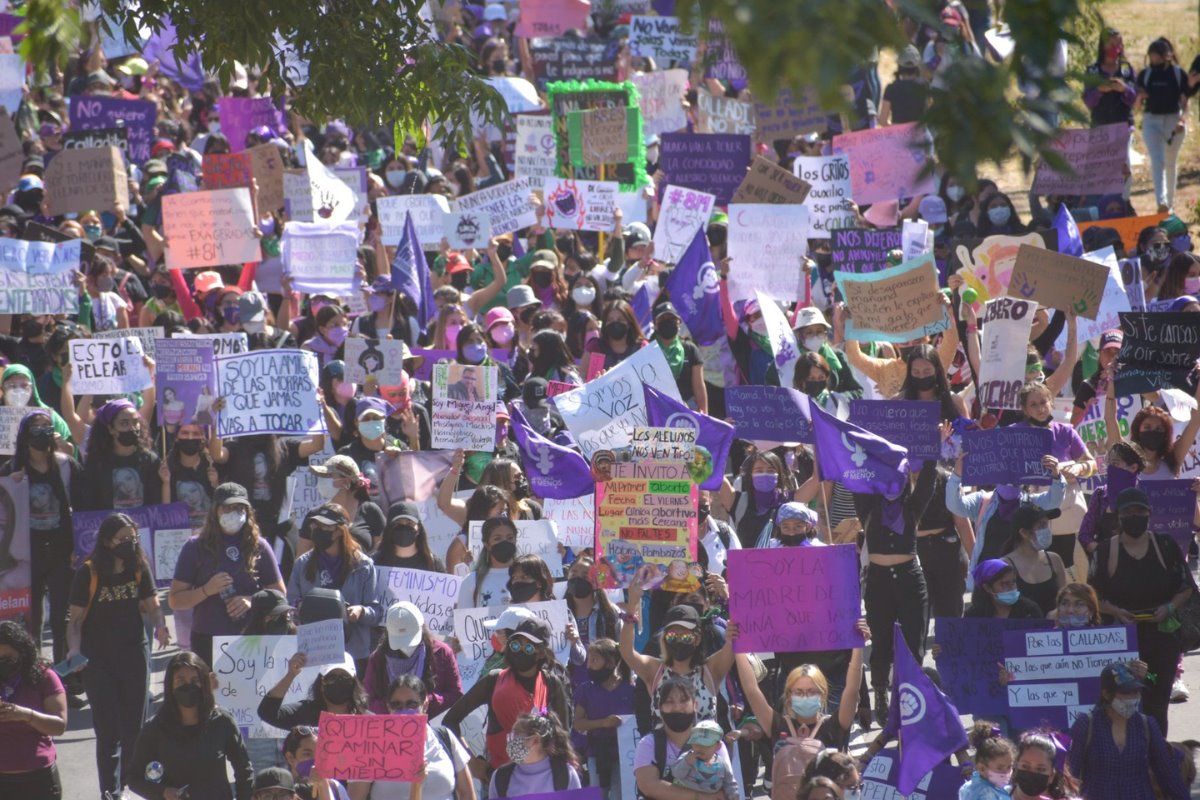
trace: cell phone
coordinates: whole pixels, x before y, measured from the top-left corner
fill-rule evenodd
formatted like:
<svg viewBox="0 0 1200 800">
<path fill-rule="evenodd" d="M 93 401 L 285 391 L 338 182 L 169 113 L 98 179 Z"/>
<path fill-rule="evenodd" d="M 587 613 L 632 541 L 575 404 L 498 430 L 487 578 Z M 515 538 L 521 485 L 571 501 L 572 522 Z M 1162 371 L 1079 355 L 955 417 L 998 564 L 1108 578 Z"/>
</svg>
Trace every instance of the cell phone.
<svg viewBox="0 0 1200 800">
<path fill-rule="evenodd" d="M 61 677 L 65 677 L 78 671 L 88 664 L 88 659 L 80 653 L 53 666 L 54 671 Z"/>
</svg>

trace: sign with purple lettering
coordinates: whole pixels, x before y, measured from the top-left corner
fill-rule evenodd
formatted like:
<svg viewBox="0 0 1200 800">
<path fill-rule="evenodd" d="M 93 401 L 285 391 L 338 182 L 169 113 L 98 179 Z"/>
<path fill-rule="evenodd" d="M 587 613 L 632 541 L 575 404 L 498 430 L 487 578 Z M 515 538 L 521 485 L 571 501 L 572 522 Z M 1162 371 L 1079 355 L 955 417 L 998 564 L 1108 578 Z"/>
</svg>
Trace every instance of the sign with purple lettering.
<svg viewBox="0 0 1200 800">
<path fill-rule="evenodd" d="M 216 378 L 214 349 L 211 340 L 189 337 L 174 337 L 155 340 L 157 409 L 159 424 L 175 430 L 177 426 L 190 424 L 211 425 L 213 421 L 211 406 L 216 396 Z"/>
<path fill-rule="evenodd" d="M 110 510 L 81 512 L 75 512 L 71 515 L 74 532 L 74 566 L 77 567 L 90 556 L 94 548 L 98 531 L 102 523 L 116 511 L 129 515 L 136 523 L 142 539 L 142 547 L 153 565 L 152 546 L 154 530 L 191 529 L 188 504 L 184 502 L 156 505 L 143 505 L 142 500 L 143 485 L 135 467 L 116 468 L 113 473 L 114 495 L 114 508 Z M 30 512 L 33 519 L 37 518 L 41 502 L 35 498 L 36 492 L 30 495 Z M 169 584 L 172 575 L 156 575 L 156 581 L 160 587 Z"/>
<path fill-rule="evenodd" d="M 963 449 L 965 453 L 962 478 L 963 484 L 972 486 L 993 485 L 1022 485 L 1029 484 L 1046 485 L 1051 483 L 1051 476 L 1041 464 L 1042 458 L 1051 453 L 1053 434 L 1048 428 L 1016 427 L 1012 426 L 985 430 L 967 431 L 963 433 Z"/>
<path fill-rule="evenodd" d="M 156 119 L 156 109 L 154 104 L 148 101 L 125 100 L 106 96 L 76 96 L 70 98 L 69 117 L 70 128 L 74 130 L 91 130 L 124 127 L 128 133 L 128 156 L 133 163 L 140 165 L 150 158 Z"/>
<path fill-rule="evenodd" d="M 777 442 L 813 442 L 811 424 L 806 415 L 806 401 L 803 395 L 794 388 L 760 385 L 729 386 L 726 390 L 727 417 L 736 425 L 738 438 L 750 440 Z"/>
<path fill-rule="evenodd" d="M 880 230 L 857 228 L 845 228 L 830 231 L 832 265 L 835 270 L 853 273 L 870 273 L 888 268 L 887 255 L 892 250 L 902 248 L 902 231 L 898 229 L 888 229 Z"/>
<path fill-rule="evenodd" d="M 936 183 L 932 171 L 925 172 L 931 156 L 931 148 L 927 133 L 916 122 L 864 130 L 834 137 L 832 144 L 834 154 L 845 154 L 849 156 L 852 182 L 852 197 L 856 203 L 863 205 L 886 201 L 891 201 L 936 192 Z"/>
<path fill-rule="evenodd" d="M 864 641 L 856 626 L 861 610 L 858 556 L 852 544 L 823 547 L 794 547 L 729 550 L 727 564 L 729 587 L 730 617 L 740 626 L 740 634 L 735 641 L 735 651 L 740 653 L 761 651 L 802 652 L 861 647 Z"/>
<path fill-rule="evenodd" d="M 704 77 L 730 81 L 736 89 L 744 87 L 747 81 L 746 70 L 739 60 L 731 41 L 727 36 L 722 22 L 713 16 L 708 22 L 708 33 L 704 46 L 704 56 L 703 60 L 705 67 Z"/>
<path fill-rule="evenodd" d="M 940 800 L 957 797 L 963 782 L 961 768 L 947 761 L 938 765 L 921 779 L 914 791 L 906 795 L 900 792 L 898 786 L 900 771 L 900 754 L 897 748 L 887 748 L 873 757 L 861 773 L 862 786 L 858 796 L 864 800 L 929 800 Z M 993 663 L 992 670 L 997 670 Z"/>
<path fill-rule="evenodd" d="M 1090 128 L 1062 130 L 1052 148 L 1067 163 L 1068 171 L 1060 172 L 1044 161 L 1039 163 L 1032 188 L 1038 195 L 1094 195 L 1123 192 L 1128 166 L 1128 148 L 1131 129 L 1124 121 Z"/>
<path fill-rule="evenodd" d="M 997 666 L 1004 658 L 1003 634 L 1007 631 L 1049 629 L 1054 625 L 1050 620 L 1040 619 L 1021 620 L 993 618 L 959 618 L 937 617 L 935 623 L 935 640 L 939 648 L 936 664 L 942 679 L 942 689 L 961 713 L 987 717 L 1007 714 L 1007 694 L 1004 686 L 999 683 Z"/>
<path fill-rule="evenodd" d="M 850 404 L 850 422 L 896 445 L 907 448 L 910 459 L 939 459 L 941 441 L 939 427 L 941 419 L 939 403 L 935 401 L 893 400 L 852 400 Z"/>
<path fill-rule="evenodd" d="M 659 167 L 666 176 L 666 183 L 716 195 L 716 205 L 726 206 L 746 176 L 751 159 L 751 139 L 748 135 L 728 134 L 663 133 L 661 137 Z"/>
<path fill-rule="evenodd" d="M 281 123 L 280 113 L 270 97 L 245 98 L 241 97 L 221 97 L 218 101 L 218 109 L 220 117 L 221 131 L 229 141 L 231 152 L 236 153 L 246 149 L 246 135 L 257 127 L 265 125 L 275 132 L 279 130 Z"/>
<path fill-rule="evenodd" d="M 809 89 L 797 97 L 790 88 L 779 88 L 772 104 L 767 104 L 761 101 L 755 101 L 755 114 L 759 141 L 769 143 L 779 139 L 791 140 L 795 136 L 826 129 L 828 115 L 821 106 L 818 95 Z"/>
<path fill-rule="evenodd" d="M 1193 536 L 1193 522 L 1196 511 L 1197 493 L 1192 489 L 1193 478 L 1172 480 L 1142 480 L 1137 486 L 1145 492 L 1150 501 L 1151 513 L 1149 529 L 1155 533 L 1168 534 L 1176 541 L 1185 557 Z"/>
<path fill-rule="evenodd" d="M 1006 631 L 1003 635 L 1005 657 L 1004 666 L 1010 674 L 1007 690 L 1008 720 L 1014 729 L 1023 730 L 1043 727 L 1058 730 L 1068 730 L 1079 715 L 1089 713 L 1100 698 L 1100 672 L 1112 662 L 1130 662 L 1139 658 L 1135 626 L 1111 626 L 1037 631 Z"/>
</svg>

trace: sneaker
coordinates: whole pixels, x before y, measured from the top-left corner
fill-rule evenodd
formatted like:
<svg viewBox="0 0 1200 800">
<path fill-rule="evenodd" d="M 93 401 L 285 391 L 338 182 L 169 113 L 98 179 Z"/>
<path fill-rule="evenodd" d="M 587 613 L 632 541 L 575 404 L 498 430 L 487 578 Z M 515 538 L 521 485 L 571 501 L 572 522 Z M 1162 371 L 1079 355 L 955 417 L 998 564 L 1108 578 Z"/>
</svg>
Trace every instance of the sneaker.
<svg viewBox="0 0 1200 800">
<path fill-rule="evenodd" d="M 1175 680 L 1171 692 L 1170 701 L 1178 703 L 1187 702 L 1190 696 L 1190 692 L 1181 678 Z"/>
</svg>

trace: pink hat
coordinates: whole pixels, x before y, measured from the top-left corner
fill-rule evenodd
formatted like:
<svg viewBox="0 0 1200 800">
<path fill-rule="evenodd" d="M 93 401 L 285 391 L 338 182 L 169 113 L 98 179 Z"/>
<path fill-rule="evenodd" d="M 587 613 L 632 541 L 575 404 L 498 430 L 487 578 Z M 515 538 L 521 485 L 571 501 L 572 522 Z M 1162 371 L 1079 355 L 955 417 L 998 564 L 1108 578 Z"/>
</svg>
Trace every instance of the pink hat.
<svg viewBox="0 0 1200 800">
<path fill-rule="evenodd" d="M 206 293 L 216 288 L 222 288 L 224 284 L 220 274 L 214 271 L 203 271 L 196 275 L 194 281 L 194 287 L 196 292 L 201 294 Z"/>
<path fill-rule="evenodd" d="M 514 319 L 513 315 L 509 309 L 502 307 L 494 307 L 485 314 L 483 324 L 485 331 L 490 330 L 494 325 L 502 323 L 514 323 Z"/>
</svg>

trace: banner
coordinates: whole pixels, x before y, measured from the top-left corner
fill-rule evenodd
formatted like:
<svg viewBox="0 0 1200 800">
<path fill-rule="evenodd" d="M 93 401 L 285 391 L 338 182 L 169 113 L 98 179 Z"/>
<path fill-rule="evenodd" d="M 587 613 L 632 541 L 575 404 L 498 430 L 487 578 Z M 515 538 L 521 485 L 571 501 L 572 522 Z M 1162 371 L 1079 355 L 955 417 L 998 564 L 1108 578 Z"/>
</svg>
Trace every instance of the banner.
<svg viewBox="0 0 1200 800">
<path fill-rule="evenodd" d="M 461 448 L 468 451 L 491 451 L 496 447 L 497 368 L 493 366 L 479 366 L 456 364 L 437 364 L 433 370 L 432 443 L 433 449 L 452 449 Z"/>
<path fill-rule="evenodd" d="M 1048 428 L 1018 427 L 1010 426 L 985 430 L 969 430 L 962 433 L 964 455 L 962 483 L 969 486 L 1000 485 L 1048 485 L 1053 481 L 1041 462 L 1043 457 L 1051 453 L 1053 434 Z"/>
<path fill-rule="evenodd" d="M 4 571 L 0 573 L 0 620 L 14 620 L 28 625 L 32 613 L 31 590 L 32 580 L 31 561 L 32 553 L 30 533 L 30 482 L 25 480 L 18 481 L 11 476 L 5 476 L 0 478 L 0 564 Z"/>
<path fill-rule="evenodd" d="M 1073 310 L 1080 316 L 1093 320 L 1097 316 L 1110 271 L 1106 266 L 1085 259 L 1064 255 L 1047 249 L 1020 245 L 1008 288 L 1009 297 L 1031 299 L 1050 309 Z"/>
<path fill-rule="evenodd" d="M 1197 495 L 1192 487 L 1193 479 L 1178 479 L 1174 480 L 1142 480 L 1137 486 L 1145 492 L 1150 502 L 1151 514 L 1149 530 L 1155 533 L 1169 534 L 1179 546 L 1182 554 L 1186 557 L 1193 537 L 1193 523 L 1196 513 Z"/>
<path fill-rule="evenodd" d="M 932 170 L 925 171 L 932 154 L 928 135 L 918 122 L 858 131 L 833 137 L 832 146 L 834 154 L 846 154 L 849 158 L 852 183 L 852 196 L 855 202 L 861 205 L 892 201 L 936 192 L 936 182 Z"/>
<path fill-rule="evenodd" d="M 941 459 L 941 436 L 939 428 L 941 421 L 940 404 L 936 401 L 902 400 L 851 400 L 849 421 L 854 424 L 896 445 L 907 449 L 911 460 Z"/>
<path fill-rule="evenodd" d="M 464 195 L 460 195 L 455 202 L 455 210 L 459 212 L 472 212 L 486 217 L 490 222 L 491 236 L 497 236 L 536 224 L 537 220 L 536 209 L 529 200 L 534 187 L 533 182 L 527 178 L 515 179 Z M 486 239 L 479 248 L 484 250 L 487 245 Z"/>
<path fill-rule="evenodd" d="M 730 420 L 736 425 L 738 438 L 762 442 L 792 443 L 813 442 L 811 424 L 807 416 L 807 404 L 803 395 L 791 387 L 756 385 L 741 385 L 726 387 L 726 412 Z"/>
<path fill-rule="evenodd" d="M 696 132 L 702 134 L 735 134 L 752 136 L 756 133 L 755 105 L 750 102 L 711 94 L 703 89 L 697 89 L 697 113 Z"/>
<path fill-rule="evenodd" d="M 1053 627 L 1053 622 L 1045 619 L 955 618 L 938 617 L 935 621 L 935 641 L 939 648 L 936 665 L 942 680 L 942 689 L 962 713 L 987 718 L 1006 715 L 1007 711 L 1007 691 L 998 678 L 998 665 L 1004 658 L 1004 635 L 1006 631 L 1044 630 Z"/>
<path fill-rule="evenodd" d="M 543 191 L 546 213 L 546 227 L 560 229 L 612 232 L 615 224 L 614 217 L 619 186 L 616 182 L 582 181 L 571 179 L 549 178 L 544 181 Z"/>
<path fill-rule="evenodd" d="M 658 221 L 654 231 L 654 253 L 657 260 L 672 264 L 678 263 L 698 231 L 705 230 L 714 207 L 717 203 L 714 195 L 668 184 L 663 195 Z"/>
<path fill-rule="evenodd" d="M 873 340 L 893 342 L 906 342 L 946 330 L 951 323 L 948 308 L 942 304 L 933 254 L 925 255 L 891 268 L 868 274 L 834 273 L 835 279 L 853 315 L 846 323 L 845 338 L 862 341 Z"/>
<path fill-rule="evenodd" d="M 553 121 L 549 114 L 520 114 L 515 116 L 516 138 L 514 149 L 514 174 L 519 178 L 528 178 L 535 182 L 556 177 L 556 154 L 553 131 Z"/>
<path fill-rule="evenodd" d="M 679 18 L 672 16 L 632 16 L 629 23 L 629 49 L 631 55 L 653 58 L 657 65 L 664 66 L 688 67 L 694 60 L 699 42 L 699 37 L 688 33 L 682 29 Z"/>
<path fill-rule="evenodd" d="M 879 230 L 859 228 L 845 228 L 830 231 L 831 249 L 831 262 L 835 271 L 862 274 L 877 272 L 888 268 L 887 256 L 892 251 L 902 247 L 902 231 L 894 229 Z"/>
<path fill-rule="evenodd" d="M 79 272 L 83 241 L 73 240 L 56 244 L 4 238 L 0 242 L 0 314 L 10 315 L 21 314 L 77 314 L 80 289 L 76 282 Z"/>
<path fill-rule="evenodd" d="M 812 188 L 810 184 L 798 178 L 772 161 L 761 156 L 756 156 L 746 177 L 731 198 L 731 203 L 799 204 L 804 202 Z M 810 226 L 806 218 L 805 234 Z"/>
<path fill-rule="evenodd" d="M 728 206 L 727 254 L 732 260 L 727 280 L 730 300 L 734 301 L 752 299 L 757 289 L 785 304 L 803 299 L 805 285 L 803 268 L 808 242 L 808 210 L 801 205 L 735 204 Z"/>
<path fill-rule="evenodd" d="M 567 116 L 570 159 L 573 165 L 583 167 L 628 161 L 632 152 L 636 152 L 639 143 L 635 134 L 638 128 L 637 122 L 640 106 L 603 108 L 569 112 Z"/>
<path fill-rule="evenodd" d="M 1036 302 L 1001 297 L 986 303 L 983 319 L 978 399 L 984 408 L 1020 410 L 1019 393 L 1024 384 L 1027 370 L 1027 346 L 1032 325 L 1038 306 Z"/>
<path fill-rule="evenodd" d="M 336 714 L 320 711 L 318 743 L 315 755 L 315 766 L 322 776 L 342 781 L 376 781 L 418 783 L 424 779 L 427 718 L 424 714 L 404 715 Z"/>
<path fill-rule="evenodd" d="M 97 534 L 102 523 L 115 512 L 125 513 L 134 519 L 137 524 L 142 548 L 146 553 L 151 566 L 156 563 L 153 544 L 156 532 L 160 530 L 175 531 L 191 528 L 188 504 L 184 502 L 150 505 L 140 505 L 141 500 L 159 498 L 142 498 L 140 481 L 134 468 L 117 468 L 113 475 L 118 482 L 135 481 L 139 483 L 137 497 L 124 495 L 119 492 L 114 498 L 114 508 L 110 510 L 79 512 L 72 513 L 75 568 L 90 556 L 95 546 Z M 152 576 L 163 585 L 168 585 L 173 575 L 173 563 L 172 574 Z"/>
<path fill-rule="evenodd" d="M 1118 314 L 1124 336 L 1118 357 L 1114 391 L 1119 395 L 1146 393 L 1174 387 L 1191 394 L 1194 390 L 1191 373 L 1200 355 L 1200 330 L 1196 325 L 1194 315 L 1187 312 L 1161 312 L 1153 313 L 1132 312 Z"/>
<path fill-rule="evenodd" d="M 220 706 L 231 713 L 243 735 L 252 738 L 283 738 L 289 731 L 276 728 L 261 720 L 258 714 L 258 706 L 268 690 L 285 676 L 289 659 L 297 652 L 297 638 L 294 634 L 273 636 L 215 636 L 213 642 L 213 673 L 218 681 L 214 693 Z M 307 697 L 312 686 L 319 676 L 319 666 L 307 665 L 292 681 L 283 699 L 284 704 L 299 703 Z"/>
<path fill-rule="evenodd" d="M 744 179 L 752 157 L 750 136 L 734 134 L 710 134 L 664 133 L 660 138 L 659 170 L 666 176 L 665 181 L 675 186 L 713 194 L 716 198 L 716 205 L 725 206 Z"/>
<path fill-rule="evenodd" d="M 87 395 L 121 395 L 138 392 L 153 385 L 153 380 L 144 361 L 145 355 L 140 340 L 136 337 L 124 337 L 112 340 L 76 339 L 70 341 L 70 362 L 73 366 L 72 387 L 76 397 Z"/>
<path fill-rule="evenodd" d="M 543 518 L 554 523 L 556 527 L 558 540 L 563 546 L 571 548 L 576 551 L 594 546 L 595 536 L 595 505 L 594 492 L 580 497 L 568 499 L 556 499 L 548 498 L 543 501 Z"/>
<path fill-rule="evenodd" d="M 325 429 L 323 414 L 316 395 L 319 379 L 318 359 L 314 353 L 295 349 L 281 349 L 246 353 L 216 360 L 219 394 L 226 402 L 218 417 L 218 435 L 224 439 L 259 434 L 306 435 L 323 433 Z"/>
<path fill-rule="evenodd" d="M 259 261 L 261 253 L 249 188 L 235 188 L 172 194 L 162 197 L 163 228 L 167 241 L 166 256 L 168 268 L 179 269 L 210 267 Z"/>
<path fill-rule="evenodd" d="M 70 97 L 69 112 L 69 128 L 75 131 L 124 127 L 128 133 L 130 161 L 140 166 L 151 157 L 151 147 L 155 138 L 157 111 L 155 104 L 149 101 L 120 99 L 116 97 L 91 95 L 79 95 Z M 84 206 L 81 210 L 94 207 Z"/>
<path fill-rule="evenodd" d="M 591 5 L 587 0 L 520 0 L 520 15 L 514 32 L 516 36 L 527 38 L 547 36 L 560 36 L 571 30 L 586 32 Z"/>
<path fill-rule="evenodd" d="M 377 583 L 385 609 L 395 603 L 402 601 L 412 602 L 423 614 L 426 627 L 433 636 L 443 639 L 453 634 L 453 613 L 459 594 L 463 577 L 415 569 L 376 566 Z"/>
<path fill-rule="evenodd" d="M 1062 130 L 1050 149 L 1067 162 L 1068 172 L 1058 172 L 1044 160 L 1040 161 L 1033 182 L 1032 191 L 1040 196 L 1057 195 L 1073 195 L 1077 196 L 1115 194 L 1120 194 L 1125 190 L 1126 175 L 1129 170 L 1129 138 L 1132 130 L 1127 123 L 1114 123 L 1084 129 Z"/>
<path fill-rule="evenodd" d="M 863 647 L 864 641 L 856 626 L 862 612 L 858 560 L 854 545 L 843 544 L 824 547 L 790 547 L 730 550 L 727 555 L 727 579 L 730 586 L 729 607 L 731 619 L 739 624 L 740 634 L 734 643 L 736 652 L 806 652 Z"/>
<path fill-rule="evenodd" d="M 210 342 L 192 337 L 161 338 L 157 343 L 155 383 L 157 400 L 157 416 L 159 425 L 174 427 L 190 424 L 210 425 L 214 422 L 211 406 L 216 397 L 216 369 L 213 348 Z"/>
<path fill-rule="evenodd" d="M 827 128 L 829 116 L 822 107 L 818 95 L 810 90 L 797 97 L 790 88 L 780 87 L 777 91 L 773 104 L 756 100 L 757 140 L 768 144 L 781 139 L 791 140 L 795 137 L 812 132 L 821 132 Z"/>
<path fill-rule="evenodd" d="M 504 610 L 506 606 L 493 606 L 489 608 L 456 608 L 453 613 L 454 623 L 454 633 L 462 649 L 457 654 L 460 675 L 464 691 L 472 687 L 481 675 L 483 665 L 494 651 L 491 641 L 492 628 L 486 627 L 484 623 L 497 619 Z M 520 604 L 521 607 L 531 612 L 547 625 L 551 634 L 551 647 L 560 663 L 568 663 L 570 645 L 566 632 L 570 612 L 564 599 Z"/>
<path fill-rule="evenodd" d="M 57 216 L 69 213 L 81 213 L 95 209 L 107 211 L 119 209 L 128 211 L 129 205 L 128 178 L 123 158 L 117 147 L 107 147 L 60 151 L 46 167 L 44 182 L 48 216 Z"/>
<path fill-rule="evenodd" d="M 813 187 L 803 203 L 809 210 L 809 238 L 828 238 L 832 230 L 853 227 L 858 224 L 851 196 L 851 173 L 848 158 L 840 155 L 827 156 L 797 156 L 793 166 L 794 174 Z"/>
<path fill-rule="evenodd" d="M 682 101 L 687 89 L 687 71 L 683 69 L 669 69 L 647 73 L 635 74 L 629 78 L 637 88 L 643 121 L 644 136 L 660 135 L 666 132 L 677 131 L 686 127 L 688 120 Z"/>
<path fill-rule="evenodd" d="M 371 377 L 376 378 L 380 386 L 396 386 L 400 384 L 404 358 L 407 347 L 403 340 L 382 339 L 369 339 L 356 336 L 348 338 L 345 342 L 345 380 L 361 385 Z"/>
<path fill-rule="evenodd" d="M 351 220 L 339 224 L 294 222 L 287 223 L 284 227 L 281 243 L 281 255 L 285 272 L 291 276 L 293 289 L 309 293 L 328 292 L 340 297 L 351 297 L 359 293 L 357 253 L 358 241 L 358 225 Z"/>
<path fill-rule="evenodd" d="M 442 194 L 423 194 L 381 197 L 376 200 L 376 211 L 381 230 L 381 242 L 388 246 L 397 246 L 404 231 L 406 214 L 411 214 L 417 237 L 423 248 L 436 249 L 444 233 L 443 216 L 451 211 L 446 199 Z"/>
</svg>

